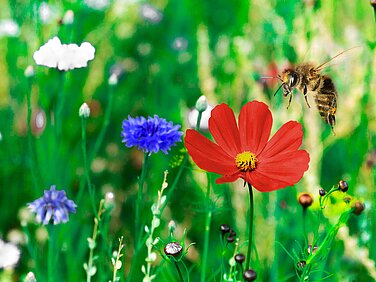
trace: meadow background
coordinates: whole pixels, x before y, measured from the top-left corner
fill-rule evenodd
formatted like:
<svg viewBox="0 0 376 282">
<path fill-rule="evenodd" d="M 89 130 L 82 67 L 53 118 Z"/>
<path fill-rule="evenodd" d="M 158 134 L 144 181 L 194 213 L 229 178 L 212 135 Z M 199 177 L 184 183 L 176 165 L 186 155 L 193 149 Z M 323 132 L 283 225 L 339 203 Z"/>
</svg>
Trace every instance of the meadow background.
<svg viewBox="0 0 376 282">
<path fill-rule="evenodd" d="M 305 216 L 308 241 L 313 242 L 313 234 L 326 232 L 337 222 L 342 206 L 334 197 L 322 216 L 318 202 L 318 188 L 329 189 L 343 178 L 350 184 L 348 194 L 362 200 L 366 208 L 362 215 L 350 218 L 348 224 L 340 229 L 325 260 L 318 265 L 313 282 L 329 275 L 326 281 L 375 281 L 376 237 L 375 181 L 376 143 L 376 90 L 375 67 L 376 26 L 374 10 L 369 1 L 311 0 L 302 1 L 220 0 L 180 0 L 140 1 L 136 0 L 94 1 L 1 1 L 0 20 L 11 19 L 20 27 L 16 34 L 8 34 L 0 28 L 0 234 L 2 240 L 15 242 L 21 250 L 21 259 L 14 269 L 0 270 L 0 281 L 21 281 L 29 271 L 34 271 L 38 282 L 47 280 L 47 230 L 29 218 L 26 205 L 42 195 L 53 183 L 78 205 L 77 214 L 71 214 L 69 222 L 58 226 L 57 235 L 55 281 L 85 281 L 86 275 L 83 264 L 89 260 L 88 238 L 93 234 L 94 215 L 86 188 L 82 152 L 81 123 L 78 111 L 83 102 L 87 102 L 91 110 L 86 132 L 88 154 L 90 158 L 90 177 L 94 186 L 96 207 L 108 191 L 114 193 L 114 203 L 103 215 L 95 250 L 97 271 L 91 281 L 112 281 L 113 266 L 110 261 L 119 244 L 118 238 L 124 235 L 123 264 L 117 275 L 125 282 L 131 266 L 134 240 L 134 208 L 143 156 L 136 148 L 126 148 L 121 142 L 121 122 L 128 117 L 157 115 L 182 125 L 183 130 L 190 127 L 186 116 L 201 95 L 205 95 L 211 106 L 224 102 L 238 112 L 243 104 L 254 99 L 265 102 L 273 113 L 274 131 L 290 119 L 303 123 L 304 133 L 303 146 L 311 155 L 310 169 L 296 186 L 269 193 L 255 192 L 255 242 L 257 252 L 252 259 L 259 281 L 297 281 L 296 264 L 305 252 L 307 241 L 302 233 L 303 215 L 296 198 L 300 192 L 311 192 L 315 200 Z M 220 265 L 229 270 L 228 262 L 233 254 L 234 245 L 222 246 L 219 225 L 227 222 L 237 233 L 242 253 L 246 253 L 247 227 L 248 196 L 242 182 L 218 185 L 190 160 L 186 161 L 184 144 L 180 143 L 166 155 L 160 152 L 151 156 L 145 183 L 142 222 L 150 226 L 152 217 L 150 206 L 155 203 L 167 169 L 169 190 L 175 179 L 179 178 L 161 216 L 161 224 L 153 235 L 168 241 L 168 223 L 173 219 L 177 225 L 174 236 L 180 241 L 186 228 L 185 244 L 195 243 L 184 258 L 191 281 L 221 281 Z M 308 109 L 301 94 L 295 94 L 289 110 L 281 92 L 273 97 L 279 81 L 261 79 L 267 75 L 275 75 L 288 66 L 303 62 L 311 62 L 318 65 L 342 51 L 356 46 L 360 46 L 345 53 L 324 70 L 335 82 L 338 93 L 337 124 L 333 135 L 329 126 L 322 122 L 312 100 Z M 90 42 L 96 48 L 95 59 L 86 68 L 63 72 L 36 65 L 31 55 L 55 35 L 64 43 Z M 156 277 L 154 281 L 180 281 L 175 268 L 158 254 L 156 261 L 151 264 Z M 209 210 L 211 218 L 206 277 L 202 278 L 205 221 Z M 135 263 L 134 281 L 142 281 L 141 267 L 147 254 L 146 246 Z M 54 128 L 56 112 L 60 113 L 61 131 L 57 136 Z M 74 12 L 73 24 L 62 20 L 68 9 Z M 31 129 L 28 131 L 28 96 L 31 102 Z M 117 85 L 109 85 L 108 80 L 114 72 L 118 77 Z M 35 74 L 30 77 L 25 76 L 25 68 L 33 65 Z M 211 194 L 206 196 L 207 182 L 212 184 Z"/>
</svg>

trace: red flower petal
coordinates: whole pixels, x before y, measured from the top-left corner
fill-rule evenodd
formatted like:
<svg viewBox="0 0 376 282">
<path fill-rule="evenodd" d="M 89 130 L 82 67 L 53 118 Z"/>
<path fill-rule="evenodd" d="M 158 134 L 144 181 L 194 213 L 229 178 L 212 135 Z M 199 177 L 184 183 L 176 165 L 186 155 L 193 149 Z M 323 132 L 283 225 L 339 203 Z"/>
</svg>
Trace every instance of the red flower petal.
<svg viewBox="0 0 376 282">
<path fill-rule="evenodd" d="M 269 158 L 281 153 L 291 151 L 297 150 L 301 146 L 302 142 L 303 133 L 301 124 L 297 122 L 293 121 L 289 121 L 280 128 L 269 141 L 266 145 L 264 149 L 258 157 L 259 160 Z"/>
<path fill-rule="evenodd" d="M 223 149 L 196 131 L 189 128 L 186 133 L 185 139 L 185 144 L 189 154 L 197 165 L 202 169 L 207 171 L 225 175 L 229 174 L 230 175 L 236 172 L 237 170 L 234 159 L 225 153 Z"/>
<path fill-rule="evenodd" d="M 237 172 L 237 173 L 230 175 L 226 175 L 217 179 L 216 178 L 216 183 L 219 184 L 231 182 L 233 182 L 240 178 L 241 178 L 242 173 L 241 172 Z"/>
<path fill-rule="evenodd" d="M 239 136 L 239 132 L 234 114 L 232 110 L 227 104 L 222 104 L 217 106 L 212 110 L 210 119 L 209 120 L 209 129 L 214 139 L 221 148 L 231 156 L 234 157 L 241 151 L 241 145 Z"/>
<path fill-rule="evenodd" d="M 271 113 L 266 104 L 256 101 L 252 101 L 243 106 L 240 113 L 239 118 L 239 129 L 241 142 L 243 151 L 250 151 L 257 155 L 261 152 L 267 143 L 270 136 L 270 132 L 272 127 L 272 117 Z"/>
<path fill-rule="evenodd" d="M 310 159 L 309 154 L 303 150 L 295 151 L 278 154 L 277 156 L 263 160 L 258 162 L 256 169 L 249 174 L 249 181 L 256 189 L 262 192 L 267 192 L 283 188 L 287 186 L 291 186 L 298 182 L 302 177 L 305 171 L 307 170 Z"/>
</svg>

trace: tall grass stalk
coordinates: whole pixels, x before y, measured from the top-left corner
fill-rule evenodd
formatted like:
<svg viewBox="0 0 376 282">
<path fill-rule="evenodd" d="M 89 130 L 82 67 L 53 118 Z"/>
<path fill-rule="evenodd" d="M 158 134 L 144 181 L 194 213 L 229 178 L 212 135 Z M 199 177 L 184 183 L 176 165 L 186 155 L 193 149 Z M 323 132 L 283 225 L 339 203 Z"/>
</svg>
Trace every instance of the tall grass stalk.
<svg viewBox="0 0 376 282">
<path fill-rule="evenodd" d="M 254 209 L 253 196 L 253 192 L 251 184 L 248 183 L 249 197 L 250 204 L 249 209 L 249 226 L 248 243 L 248 247 L 246 259 L 246 265 L 245 269 L 248 270 L 249 268 L 251 258 L 251 254 L 253 234 L 253 225 Z"/>
</svg>

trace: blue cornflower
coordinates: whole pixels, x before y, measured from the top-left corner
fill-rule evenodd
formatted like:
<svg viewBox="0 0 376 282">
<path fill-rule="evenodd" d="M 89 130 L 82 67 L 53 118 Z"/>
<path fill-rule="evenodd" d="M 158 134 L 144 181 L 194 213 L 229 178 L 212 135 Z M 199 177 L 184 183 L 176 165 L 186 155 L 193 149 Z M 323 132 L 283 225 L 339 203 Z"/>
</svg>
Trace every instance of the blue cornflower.
<svg viewBox="0 0 376 282">
<path fill-rule="evenodd" d="M 45 225 L 49 223 L 52 218 L 54 224 L 66 223 L 69 219 L 69 212 L 76 213 L 76 205 L 73 201 L 68 199 L 64 190 L 60 191 L 56 190 L 56 186 L 52 184 L 50 190 L 45 190 L 43 197 L 39 198 L 31 203 L 28 204 L 28 206 L 31 210 L 31 211 L 36 213 L 36 218 L 37 222 Z"/>
<path fill-rule="evenodd" d="M 121 134 L 122 142 L 128 147 L 137 147 L 143 151 L 150 154 L 160 151 L 167 154 L 171 147 L 175 145 L 176 142 L 180 142 L 183 132 L 179 131 L 181 125 L 175 125 L 171 122 L 167 122 L 165 118 L 160 118 L 156 115 L 153 117 L 139 117 L 133 118 L 129 116 L 123 122 L 122 126 L 123 130 Z"/>
</svg>

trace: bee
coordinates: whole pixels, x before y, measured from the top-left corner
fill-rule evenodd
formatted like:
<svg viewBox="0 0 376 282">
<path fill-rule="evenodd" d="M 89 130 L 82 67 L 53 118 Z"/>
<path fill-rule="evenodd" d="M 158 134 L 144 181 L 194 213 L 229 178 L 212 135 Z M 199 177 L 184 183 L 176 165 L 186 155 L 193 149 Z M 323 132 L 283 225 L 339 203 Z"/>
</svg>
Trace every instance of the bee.
<svg viewBox="0 0 376 282">
<path fill-rule="evenodd" d="M 295 88 L 299 90 L 304 96 L 305 101 L 308 107 L 310 108 L 307 97 L 308 93 L 312 93 L 318 110 L 323 120 L 331 126 L 333 133 L 333 129 L 336 121 L 335 117 L 337 109 L 337 92 L 333 81 L 329 76 L 321 74 L 321 72 L 326 65 L 328 63 L 350 49 L 348 49 L 338 54 L 324 63 L 318 66 L 316 66 L 310 63 L 303 63 L 298 65 L 294 68 L 285 69 L 282 73 L 283 74 L 276 76 L 282 83 L 274 94 L 274 97 L 282 87 L 284 97 L 289 96 L 289 99 L 287 109 L 289 108 L 292 98 L 292 93 Z"/>
</svg>

